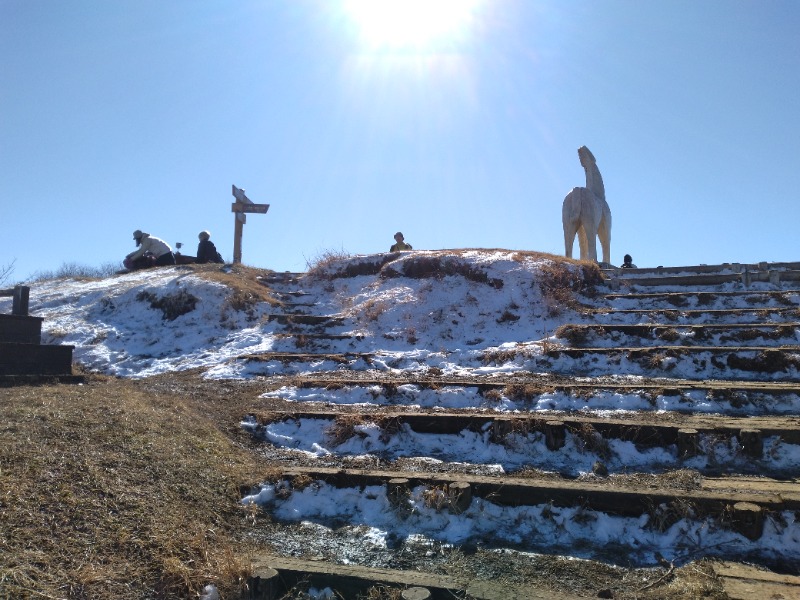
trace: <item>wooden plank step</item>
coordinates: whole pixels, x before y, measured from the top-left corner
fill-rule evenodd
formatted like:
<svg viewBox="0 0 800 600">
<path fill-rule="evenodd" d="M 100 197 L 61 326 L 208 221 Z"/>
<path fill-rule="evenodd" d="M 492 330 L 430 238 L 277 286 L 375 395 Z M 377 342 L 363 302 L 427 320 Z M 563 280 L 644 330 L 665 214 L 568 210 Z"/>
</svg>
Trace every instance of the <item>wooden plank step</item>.
<svg viewBox="0 0 800 600">
<path fill-rule="evenodd" d="M 85 376 L 79 375 L 0 375 L 0 387 L 10 387 L 30 385 L 70 384 L 82 384 L 86 382 Z"/>
<path fill-rule="evenodd" d="M 650 378 L 646 381 L 630 383 L 602 378 L 584 378 L 580 383 L 565 377 L 551 376 L 542 378 L 532 376 L 492 377 L 477 377 L 442 378 L 411 376 L 404 379 L 402 383 L 430 387 L 454 386 L 475 387 L 480 390 L 501 389 L 511 386 L 528 389 L 533 393 L 550 393 L 554 392 L 573 393 L 600 392 L 635 393 L 639 392 L 678 395 L 683 392 L 700 391 L 719 393 L 763 393 L 771 395 L 786 394 L 800 394 L 800 383 L 791 381 L 723 380 L 698 380 L 659 378 Z M 331 385 L 348 386 L 359 386 L 380 385 L 397 386 L 397 378 L 376 376 L 370 372 L 361 377 L 331 376 L 326 372 L 305 374 L 300 384 L 300 388 L 323 387 Z M 330 356 L 341 357 L 346 355 L 313 354 L 299 354 L 305 361 L 320 360 Z M 347 354 L 352 357 L 370 358 L 375 355 Z M 284 357 L 296 356 L 290 353 L 274 353 Z"/>
<path fill-rule="evenodd" d="M 43 318 L 39 317 L 8 314 L 0 314 L 0 343 L 9 343 L 40 344 Z"/>
<path fill-rule="evenodd" d="M 48 345 L 13 343 L 0 343 L 0 375 L 72 375 L 72 353 L 75 346 L 67 345 Z"/>
<path fill-rule="evenodd" d="M 658 267 L 641 267 L 626 269 L 621 268 L 606 269 L 602 269 L 603 273 L 610 276 L 616 275 L 657 274 L 669 275 L 684 274 L 717 274 L 726 271 L 738 273 L 746 269 L 749 271 L 758 271 L 760 266 L 752 264 L 727 263 L 716 265 L 705 265 Z"/>
<path fill-rule="evenodd" d="M 755 599 L 770 600 L 800 600 L 800 576 L 775 573 L 750 565 L 725 561 L 713 562 L 713 569 L 722 582 L 723 590 L 729 600 L 751 600 Z"/>
<path fill-rule="evenodd" d="M 361 597 L 371 586 L 380 585 L 402 589 L 418 587 L 427 589 L 433 599 L 452 599 L 466 596 L 478 600 L 578 600 L 579 596 L 558 592 L 548 588 L 502 583 L 495 581 L 462 578 L 422 572 L 338 564 L 325 561 L 279 556 L 265 553 L 254 556 L 252 560 L 252 577 L 273 577 L 272 570 L 277 571 L 281 582 L 273 598 L 279 598 L 298 582 L 305 579 L 314 586 L 330 587 L 344 598 Z"/>
<path fill-rule="evenodd" d="M 728 323 L 692 324 L 688 323 L 672 324 L 653 323 L 633 324 L 598 323 L 584 324 L 567 324 L 560 326 L 558 332 L 567 329 L 580 329 L 594 331 L 604 330 L 608 332 L 618 332 L 643 337 L 654 333 L 658 334 L 668 330 L 699 332 L 704 332 L 708 330 L 712 332 L 717 332 L 729 330 L 742 330 L 746 329 L 762 331 L 767 333 L 776 332 L 788 335 L 794 335 L 794 329 L 800 327 L 800 322 L 784 322 L 780 323 Z"/>
<path fill-rule="evenodd" d="M 717 297 L 781 297 L 794 294 L 800 294 L 800 289 L 764 290 L 743 290 L 709 291 L 693 291 L 689 290 L 676 292 L 672 291 L 668 292 L 623 292 L 603 294 L 602 297 L 610 300 L 619 299 L 660 299 L 674 297 L 687 297 L 698 296 L 712 298 Z"/>
<path fill-rule="evenodd" d="M 333 326 L 343 324 L 345 320 L 344 317 L 333 315 L 311 315 L 289 314 L 267 314 L 268 321 L 273 321 L 279 324 L 286 325 L 322 325 Z"/>
<path fill-rule="evenodd" d="M 280 361 L 285 363 L 292 362 L 310 362 L 328 360 L 344 364 L 354 360 L 360 359 L 371 360 L 375 355 L 371 353 L 302 353 L 282 352 L 265 352 L 263 353 L 239 356 L 238 359 L 255 362 L 268 362 L 274 360 Z"/>
<path fill-rule="evenodd" d="M 677 487 L 665 487 L 634 485 L 614 476 L 598 481 L 506 476 L 485 476 L 470 474 L 344 469 L 296 466 L 284 471 L 284 478 L 291 481 L 298 477 L 319 480 L 338 488 L 363 487 L 373 485 L 387 485 L 390 480 L 401 478 L 408 480 L 408 487 L 423 486 L 446 488 L 468 486 L 473 497 L 479 497 L 496 504 L 511 506 L 549 504 L 566 507 L 580 505 L 592 510 L 613 514 L 638 517 L 657 505 L 681 502 L 689 502 L 708 514 L 721 515 L 739 503 L 756 506 L 761 510 L 800 510 L 800 496 L 792 490 L 800 490 L 800 483 L 775 482 L 774 489 L 762 489 L 757 492 L 742 491 L 732 479 L 726 488 L 718 483 L 711 489 L 684 489 Z M 254 489 L 243 486 L 243 490 Z"/>
<path fill-rule="evenodd" d="M 646 277 L 648 276 L 637 277 L 621 275 L 617 273 L 613 281 L 618 282 L 622 285 L 629 286 L 640 286 L 651 287 L 662 286 L 666 287 L 673 286 L 710 286 L 742 281 L 742 274 L 738 273 L 724 274 L 671 275 L 658 276 Z"/>
<path fill-rule="evenodd" d="M 767 352 L 800 353 L 800 345 L 762 346 L 738 346 L 734 347 L 714 346 L 642 346 L 612 347 L 563 347 L 545 351 L 548 356 L 557 356 L 562 353 L 572 356 L 579 356 L 583 353 L 607 354 L 612 353 L 628 353 L 634 355 L 643 355 L 658 352 L 664 353 L 669 352 L 683 354 L 706 352 L 718 354 L 723 353 L 748 352 Z"/>
<path fill-rule="evenodd" d="M 291 332 L 277 332 L 274 337 L 282 339 L 301 338 L 309 341 L 316 340 L 361 340 L 367 336 L 360 334 L 337 334 L 315 333 Z"/>
<path fill-rule="evenodd" d="M 612 316 L 616 314 L 669 315 L 685 317 L 708 315 L 718 317 L 723 316 L 754 315 L 764 314 L 766 315 L 781 314 L 785 313 L 792 314 L 796 314 L 800 308 L 800 304 L 792 307 L 767 307 L 755 308 L 751 307 L 743 308 L 709 309 L 657 308 L 659 309 L 622 309 L 600 310 L 590 313 L 598 317 L 605 315 Z M 776 324 L 784 324 L 782 322 Z"/>
<path fill-rule="evenodd" d="M 304 410 L 253 412 L 254 416 L 260 424 L 291 419 L 320 419 L 335 420 L 340 417 L 358 417 L 396 424 L 407 424 L 415 433 L 456 434 L 465 430 L 480 431 L 490 424 L 493 428 L 493 435 L 500 438 L 505 432 L 518 431 L 536 431 L 547 432 L 555 424 L 562 428 L 579 431 L 588 425 L 605 438 L 613 438 L 631 441 L 644 445 L 667 445 L 676 443 L 679 429 L 693 430 L 703 434 L 713 434 L 740 438 L 742 431 L 757 431 L 760 438 L 780 436 L 785 443 L 800 444 L 800 417 L 731 417 L 708 415 L 674 415 L 666 423 L 663 416 L 645 413 L 619 418 L 565 414 L 529 415 L 519 414 L 497 414 L 457 412 L 423 412 L 419 410 L 363 410 L 360 406 L 358 411 L 324 410 Z"/>
</svg>

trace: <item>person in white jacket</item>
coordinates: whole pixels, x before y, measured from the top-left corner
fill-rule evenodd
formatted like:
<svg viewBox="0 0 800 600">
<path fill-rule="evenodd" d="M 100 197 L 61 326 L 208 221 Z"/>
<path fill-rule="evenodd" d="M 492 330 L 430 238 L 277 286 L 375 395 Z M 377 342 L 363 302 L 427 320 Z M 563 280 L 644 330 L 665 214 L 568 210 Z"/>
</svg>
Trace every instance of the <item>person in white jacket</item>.
<svg viewBox="0 0 800 600">
<path fill-rule="evenodd" d="M 138 249 L 126 256 L 126 259 L 132 262 L 148 253 L 152 254 L 155 258 L 155 266 L 164 266 L 176 264 L 175 258 L 171 248 L 167 243 L 160 239 L 140 230 L 133 231 L 133 238 L 136 242 Z"/>
</svg>

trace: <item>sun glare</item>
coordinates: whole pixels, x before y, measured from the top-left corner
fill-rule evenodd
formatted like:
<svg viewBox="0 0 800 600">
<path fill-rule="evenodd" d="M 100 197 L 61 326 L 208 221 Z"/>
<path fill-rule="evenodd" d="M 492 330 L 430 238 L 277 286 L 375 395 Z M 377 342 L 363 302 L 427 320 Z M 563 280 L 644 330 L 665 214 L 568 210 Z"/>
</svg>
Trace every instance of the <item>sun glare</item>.
<svg viewBox="0 0 800 600">
<path fill-rule="evenodd" d="M 410 48 L 452 42 L 464 34 L 475 11 L 478 0 L 346 0 L 345 6 L 348 15 L 358 29 L 365 43 L 373 47 Z"/>
</svg>

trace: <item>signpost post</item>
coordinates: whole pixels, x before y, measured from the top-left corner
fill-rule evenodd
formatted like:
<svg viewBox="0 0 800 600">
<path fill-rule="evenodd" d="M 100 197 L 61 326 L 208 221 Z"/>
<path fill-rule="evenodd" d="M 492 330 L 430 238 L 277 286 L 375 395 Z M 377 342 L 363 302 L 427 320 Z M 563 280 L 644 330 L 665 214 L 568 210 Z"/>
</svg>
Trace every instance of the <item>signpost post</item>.
<svg viewBox="0 0 800 600">
<path fill-rule="evenodd" d="M 234 244 L 233 259 L 233 263 L 241 263 L 242 255 L 242 240 L 243 226 L 246 222 L 246 213 L 266 214 L 269 208 L 270 204 L 257 204 L 252 202 L 245 194 L 245 190 L 232 185 L 232 194 L 237 201 L 232 204 L 231 209 L 235 216 Z"/>
</svg>

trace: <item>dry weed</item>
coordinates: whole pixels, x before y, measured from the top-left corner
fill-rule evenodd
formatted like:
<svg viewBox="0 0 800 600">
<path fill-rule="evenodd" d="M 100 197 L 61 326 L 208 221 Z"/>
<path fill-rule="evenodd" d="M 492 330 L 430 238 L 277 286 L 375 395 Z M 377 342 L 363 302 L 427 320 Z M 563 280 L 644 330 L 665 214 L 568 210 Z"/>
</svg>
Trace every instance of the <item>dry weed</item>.
<svg viewBox="0 0 800 600">
<path fill-rule="evenodd" d="M 173 294 L 169 294 L 159 298 L 154 294 L 146 290 L 140 291 L 136 296 L 136 300 L 148 302 L 152 308 L 162 311 L 163 319 L 171 321 L 194 310 L 199 299 L 191 294 L 183 288 Z"/>
<path fill-rule="evenodd" d="M 330 443 L 335 447 L 344 443 L 357 435 L 356 431 L 356 427 L 365 423 L 364 419 L 361 415 L 351 414 L 344 414 L 336 417 L 335 421 L 325 429 L 325 433 Z"/>
<path fill-rule="evenodd" d="M 569 324 L 565 324 L 557 328 L 554 334 L 557 338 L 566 340 L 573 346 L 578 346 L 587 342 L 589 336 L 590 330 L 587 326 Z"/>
<path fill-rule="evenodd" d="M 242 563 L 242 542 L 234 539 L 234 523 L 246 524 L 238 508 L 239 484 L 257 470 L 252 458 L 230 442 L 209 418 L 218 410 L 207 405 L 202 409 L 181 394 L 150 394 L 136 383 L 93 377 L 85 387 L 45 386 L 5 390 L 0 410 L 0 421 L 16 434 L 0 436 L 0 487 L 3 491 L 0 531 L 4 559 L 0 572 L 0 597 L 23 599 L 47 597 L 131 600 L 147 597 L 177 598 L 195 596 L 206 583 L 213 583 L 229 598 L 239 591 L 247 567 Z"/>
</svg>

